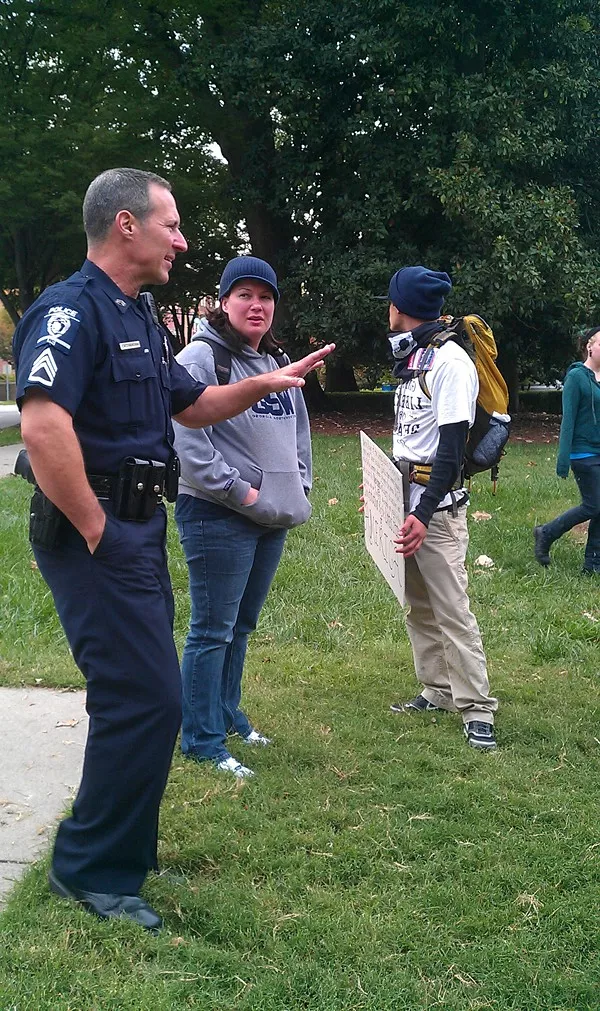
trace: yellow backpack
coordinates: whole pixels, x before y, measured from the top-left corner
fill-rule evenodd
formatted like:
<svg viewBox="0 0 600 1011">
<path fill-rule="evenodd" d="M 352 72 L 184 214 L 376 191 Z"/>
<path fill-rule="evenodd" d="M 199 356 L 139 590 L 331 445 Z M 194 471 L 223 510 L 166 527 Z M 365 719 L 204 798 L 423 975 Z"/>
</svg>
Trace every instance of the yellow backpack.
<svg viewBox="0 0 600 1011">
<path fill-rule="evenodd" d="M 441 317 L 448 327 L 433 338 L 429 347 L 440 347 L 449 339 L 454 339 L 463 347 L 474 361 L 479 379 L 479 391 L 477 399 L 475 421 L 469 432 L 464 461 L 464 477 L 468 479 L 477 473 L 490 469 L 494 487 L 498 474 L 498 465 L 509 437 L 511 420 L 508 411 L 508 391 L 505 381 L 496 365 L 497 348 L 491 327 L 480 317 L 474 314 L 461 317 Z M 419 384 L 425 395 L 432 399 L 426 383 L 426 371 L 418 374 Z"/>
</svg>

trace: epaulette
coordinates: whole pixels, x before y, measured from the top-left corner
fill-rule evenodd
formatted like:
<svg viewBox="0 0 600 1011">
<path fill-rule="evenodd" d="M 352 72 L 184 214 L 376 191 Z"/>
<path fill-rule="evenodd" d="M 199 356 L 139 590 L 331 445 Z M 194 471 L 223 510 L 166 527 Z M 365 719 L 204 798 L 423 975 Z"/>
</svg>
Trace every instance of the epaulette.
<svg viewBox="0 0 600 1011">
<path fill-rule="evenodd" d="M 44 304 L 65 300 L 72 302 L 76 302 L 93 277 L 84 275 L 77 271 L 69 277 L 50 286 L 43 291 L 40 297 L 44 300 Z"/>
</svg>

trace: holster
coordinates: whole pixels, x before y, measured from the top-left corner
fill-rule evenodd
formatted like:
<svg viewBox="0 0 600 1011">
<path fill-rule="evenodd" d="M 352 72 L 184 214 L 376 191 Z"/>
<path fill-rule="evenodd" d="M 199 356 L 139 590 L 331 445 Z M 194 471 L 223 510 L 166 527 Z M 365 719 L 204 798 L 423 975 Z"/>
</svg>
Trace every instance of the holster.
<svg viewBox="0 0 600 1011">
<path fill-rule="evenodd" d="M 46 496 L 37 486 L 31 500 L 29 530 L 29 539 L 32 545 L 41 549 L 52 550 L 58 546 L 66 519 L 64 515 Z"/>
</svg>

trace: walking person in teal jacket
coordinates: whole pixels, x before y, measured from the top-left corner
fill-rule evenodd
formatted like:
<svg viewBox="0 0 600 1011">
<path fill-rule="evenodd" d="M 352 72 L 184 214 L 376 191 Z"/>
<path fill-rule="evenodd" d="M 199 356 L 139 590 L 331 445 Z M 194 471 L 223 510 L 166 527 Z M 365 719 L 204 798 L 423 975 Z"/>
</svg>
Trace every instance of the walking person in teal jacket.
<svg viewBox="0 0 600 1011">
<path fill-rule="evenodd" d="M 560 432 L 557 465 L 558 477 L 566 478 L 571 467 L 582 498 L 581 504 L 568 510 L 552 521 L 534 528 L 534 550 L 537 561 L 544 566 L 550 565 L 549 550 L 553 542 L 574 526 L 589 520 L 589 526 L 582 573 L 600 575 L 600 329 L 594 327 L 585 335 L 587 358 L 570 366 L 566 376 L 563 391 L 563 414 Z"/>
</svg>

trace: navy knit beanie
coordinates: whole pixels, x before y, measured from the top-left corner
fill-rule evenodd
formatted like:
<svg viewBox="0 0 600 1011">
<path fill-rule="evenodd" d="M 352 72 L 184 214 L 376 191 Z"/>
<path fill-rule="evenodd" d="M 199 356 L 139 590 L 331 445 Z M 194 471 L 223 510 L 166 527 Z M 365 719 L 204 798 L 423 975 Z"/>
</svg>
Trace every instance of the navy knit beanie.
<svg viewBox="0 0 600 1011">
<path fill-rule="evenodd" d="M 276 274 L 272 267 L 265 261 L 259 258 L 250 256 L 239 256 L 229 261 L 226 265 L 221 276 L 218 296 L 220 300 L 227 296 L 234 284 L 241 280 L 248 279 L 263 281 L 273 290 L 276 303 L 279 299 Z"/>
<path fill-rule="evenodd" d="M 447 273 L 432 271 L 422 265 L 402 268 L 393 275 L 389 285 L 389 299 L 400 312 L 419 320 L 428 321 L 437 319 L 441 314 L 443 303 L 452 286 L 450 278 Z"/>
</svg>

